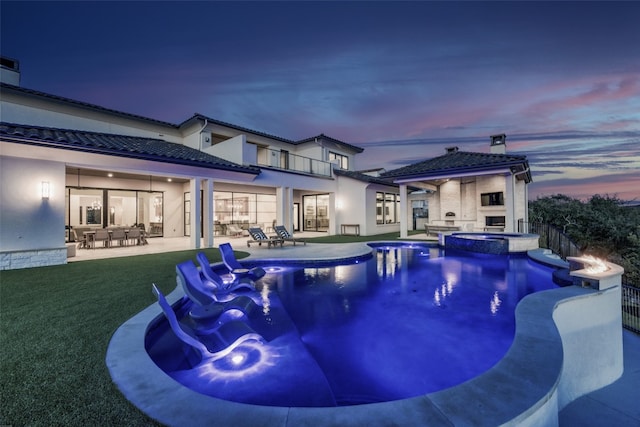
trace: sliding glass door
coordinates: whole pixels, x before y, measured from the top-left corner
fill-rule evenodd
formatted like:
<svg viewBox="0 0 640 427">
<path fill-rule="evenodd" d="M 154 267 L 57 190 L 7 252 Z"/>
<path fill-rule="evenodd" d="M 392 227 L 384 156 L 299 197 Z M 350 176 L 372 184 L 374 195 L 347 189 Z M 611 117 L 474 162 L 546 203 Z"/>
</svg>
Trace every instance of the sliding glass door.
<svg viewBox="0 0 640 427">
<path fill-rule="evenodd" d="M 328 231 L 329 227 L 329 194 L 324 194 L 322 195 L 311 195 L 303 196 L 303 211 L 304 217 L 303 219 L 304 231 Z"/>
</svg>

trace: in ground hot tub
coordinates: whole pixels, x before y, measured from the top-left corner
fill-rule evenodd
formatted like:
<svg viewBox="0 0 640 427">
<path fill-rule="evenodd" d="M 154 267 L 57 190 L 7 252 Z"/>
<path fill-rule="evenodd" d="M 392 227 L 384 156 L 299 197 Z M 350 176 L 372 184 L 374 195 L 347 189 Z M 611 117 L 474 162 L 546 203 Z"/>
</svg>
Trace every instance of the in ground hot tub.
<svg viewBox="0 0 640 427">
<path fill-rule="evenodd" d="M 454 233 L 442 236 L 444 241 L 444 247 L 448 249 L 454 249 L 491 254 L 506 254 L 524 252 L 539 248 L 538 242 L 539 236 L 535 234 L 513 233 L 472 233 L 466 232 Z"/>
</svg>

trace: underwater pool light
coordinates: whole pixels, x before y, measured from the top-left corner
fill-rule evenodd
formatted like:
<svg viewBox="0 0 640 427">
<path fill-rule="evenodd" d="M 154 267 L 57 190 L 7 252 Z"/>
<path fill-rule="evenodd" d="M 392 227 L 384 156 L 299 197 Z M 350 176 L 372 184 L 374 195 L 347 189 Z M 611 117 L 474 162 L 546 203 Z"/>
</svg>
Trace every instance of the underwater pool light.
<svg viewBox="0 0 640 427">
<path fill-rule="evenodd" d="M 235 354 L 231 356 L 231 362 L 235 365 L 237 366 L 242 364 L 245 361 L 246 357 L 244 354 Z"/>
</svg>

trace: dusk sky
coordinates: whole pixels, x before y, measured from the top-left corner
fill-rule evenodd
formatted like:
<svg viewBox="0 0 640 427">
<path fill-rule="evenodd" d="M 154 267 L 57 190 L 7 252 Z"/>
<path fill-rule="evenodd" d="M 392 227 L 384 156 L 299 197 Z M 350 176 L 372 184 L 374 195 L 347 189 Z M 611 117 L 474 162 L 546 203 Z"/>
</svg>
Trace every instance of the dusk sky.
<svg viewBox="0 0 640 427">
<path fill-rule="evenodd" d="M 206 2 L 4 2 L 0 2 L 1 24 L 1 54 L 20 61 L 23 87 L 178 124 L 197 112 L 209 117 L 292 140 L 323 134 L 365 148 L 356 165 L 358 169 L 381 167 L 389 170 L 446 153 L 444 147 L 457 146 L 462 150 L 488 152 L 491 134 L 506 133 L 508 153 L 528 155 L 534 181 L 530 188 L 530 198 L 560 193 L 583 199 L 597 194 L 640 200 L 640 2 Z"/>
</svg>

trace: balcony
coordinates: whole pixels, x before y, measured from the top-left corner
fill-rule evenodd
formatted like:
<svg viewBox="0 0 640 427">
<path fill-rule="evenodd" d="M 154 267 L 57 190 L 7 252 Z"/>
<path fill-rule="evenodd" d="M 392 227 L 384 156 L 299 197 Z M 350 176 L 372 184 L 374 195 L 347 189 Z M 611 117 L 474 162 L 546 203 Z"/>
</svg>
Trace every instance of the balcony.
<svg viewBox="0 0 640 427">
<path fill-rule="evenodd" d="M 258 148 L 257 153 L 257 165 L 288 171 L 299 172 L 308 174 L 328 177 L 332 177 L 332 163 L 289 153 L 285 151 L 275 150 L 267 148 Z"/>
</svg>

